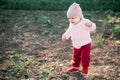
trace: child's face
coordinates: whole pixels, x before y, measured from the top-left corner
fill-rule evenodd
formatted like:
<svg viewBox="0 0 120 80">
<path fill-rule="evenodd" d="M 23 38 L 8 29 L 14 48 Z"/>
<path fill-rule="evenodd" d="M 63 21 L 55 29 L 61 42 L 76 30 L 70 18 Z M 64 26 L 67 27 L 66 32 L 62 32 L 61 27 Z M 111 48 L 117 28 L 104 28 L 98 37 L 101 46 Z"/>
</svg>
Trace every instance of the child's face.
<svg viewBox="0 0 120 80">
<path fill-rule="evenodd" d="M 70 23 L 74 24 L 74 25 L 78 23 L 80 23 L 78 22 L 82 19 L 78 18 L 76 18 L 70 17 L 72 18 L 68 18 Z"/>
</svg>

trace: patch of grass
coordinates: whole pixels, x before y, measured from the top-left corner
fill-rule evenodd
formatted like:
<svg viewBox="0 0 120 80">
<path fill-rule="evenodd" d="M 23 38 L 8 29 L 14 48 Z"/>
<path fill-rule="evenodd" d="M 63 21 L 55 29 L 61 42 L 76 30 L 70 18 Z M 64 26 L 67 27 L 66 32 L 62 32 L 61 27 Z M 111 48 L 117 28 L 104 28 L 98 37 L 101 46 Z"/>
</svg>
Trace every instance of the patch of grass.
<svg viewBox="0 0 120 80">
<path fill-rule="evenodd" d="M 96 21 L 101 23 L 105 21 L 101 19 L 99 19 L 97 20 Z"/>
<path fill-rule="evenodd" d="M 51 70 L 44 68 L 40 70 L 40 73 L 41 77 L 45 77 L 53 75 L 53 74 L 52 70 Z"/>
<path fill-rule="evenodd" d="M 87 17 L 88 19 L 92 18 L 92 14 L 87 11 L 84 11 L 83 13 L 86 19 Z"/>
<path fill-rule="evenodd" d="M 103 45 L 104 39 L 103 40 L 102 35 L 103 34 L 99 35 L 96 36 L 95 45 L 101 47 Z"/>
<path fill-rule="evenodd" d="M 83 14 L 85 18 L 89 19 L 94 22 L 96 23 L 97 22 L 99 21 L 93 16 L 96 14 L 96 10 L 94 13 L 89 11 L 83 11 Z"/>
<path fill-rule="evenodd" d="M 42 32 L 42 35 L 49 35 L 50 33 L 50 31 L 46 29 L 45 28 Z"/>
<path fill-rule="evenodd" d="M 32 45 L 41 45 L 41 43 L 37 41 L 29 43 Z"/>
<path fill-rule="evenodd" d="M 120 34 L 120 25 L 115 24 L 112 28 L 112 33 L 115 34 Z"/>
<path fill-rule="evenodd" d="M 31 21 L 29 21 L 25 20 L 27 21 L 17 22 L 14 24 L 14 28 L 17 30 L 19 30 L 23 28 L 26 28 L 30 25 Z"/>
<path fill-rule="evenodd" d="M 116 45 L 120 45 L 120 40 L 118 40 L 116 41 L 115 42 Z"/>
<path fill-rule="evenodd" d="M 33 16 L 34 20 L 38 20 L 39 19 L 39 15 L 35 15 Z"/>
<path fill-rule="evenodd" d="M 32 33 L 32 38 L 37 38 L 38 36 L 39 35 L 33 34 Z"/>
<path fill-rule="evenodd" d="M 49 17 L 45 16 L 41 17 L 43 18 L 43 21 L 42 21 L 44 24 L 44 26 L 51 26 L 52 25 L 52 21 Z"/>
<path fill-rule="evenodd" d="M 48 36 L 53 34 L 53 30 L 52 32 L 49 28 L 43 28 L 41 32 L 39 33 L 44 36 Z"/>
<path fill-rule="evenodd" d="M 23 55 L 25 56 L 23 56 L 18 53 L 14 53 L 14 54 L 8 56 L 9 60 L 10 60 L 11 66 L 9 69 L 9 72 L 6 76 L 7 80 L 9 78 L 10 80 L 11 77 L 21 75 L 21 73 L 25 71 L 25 67 L 27 66 L 29 62 L 27 58 L 27 56 Z"/>
<path fill-rule="evenodd" d="M 10 16 L 11 16 L 11 12 L 9 11 L 0 10 L 0 22 L 3 23 L 7 22 L 8 21 Z"/>
<path fill-rule="evenodd" d="M 118 35 L 116 34 L 120 34 L 120 24 L 119 26 L 120 21 L 120 17 L 114 16 L 116 15 L 113 16 L 109 14 L 108 16 L 107 14 L 107 19 L 108 19 L 107 23 L 110 24 L 111 28 L 110 27 L 111 31 L 111 34 Z M 113 13 L 112 12 L 112 14 L 113 14 Z"/>
</svg>

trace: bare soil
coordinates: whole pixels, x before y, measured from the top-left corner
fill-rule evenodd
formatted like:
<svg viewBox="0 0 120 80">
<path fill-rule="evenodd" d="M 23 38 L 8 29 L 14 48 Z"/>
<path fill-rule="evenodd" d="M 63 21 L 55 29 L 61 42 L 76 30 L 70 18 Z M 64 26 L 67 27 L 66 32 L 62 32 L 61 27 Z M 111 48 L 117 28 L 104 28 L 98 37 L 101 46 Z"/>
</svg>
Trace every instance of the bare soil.
<svg viewBox="0 0 120 80">
<path fill-rule="evenodd" d="M 112 35 L 107 33 L 108 29 L 105 27 L 109 25 L 102 22 L 96 22 L 97 28 L 96 32 L 92 34 L 93 44 L 92 42 L 91 57 L 91 61 L 89 69 L 89 74 L 87 75 L 83 75 L 79 72 L 75 73 L 67 73 L 66 70 L 69 67 L 71 67 L 72 59 L 72 45 L 70 40 L 63 42 L 61 40 L 61 35 L 64 33 L 68 26 L 68 21 L 66 17 L 66 12 L 64 11 L 25 11 L 21 10 L 17 11 L 11 10 L 5 10 L 3 16 L 7 16 L 8 17 L 2 19 L 0 23 L 0 80 L 28 80 L 26 79 L 33 80 L 120 80 L 120 44 L 118 41 L 120 38 L 112 37 L 110 36 Z M 11 76 L 12 77 L 6 77 L 11 74 L 10 72 L 11 64 L 10 59 L 8 56 L 15 54 L 15 53 L 20 54 L 20 57 L 27 57 L 28 62 L 26 66 L 25 65 L 25 70 L 19 73 L 20 74 L 15 74 Z M 102 19 L 106 20 L 106 14 L 101 13 L 89 12 L 89 13 L 93 15 L 94 19 L 95 20 Z M 101 44 L 96 44 L 96 42 L 100 39 L 98 39 L 102 34 L 102 39 L 99 43 Z"/>
</svg>

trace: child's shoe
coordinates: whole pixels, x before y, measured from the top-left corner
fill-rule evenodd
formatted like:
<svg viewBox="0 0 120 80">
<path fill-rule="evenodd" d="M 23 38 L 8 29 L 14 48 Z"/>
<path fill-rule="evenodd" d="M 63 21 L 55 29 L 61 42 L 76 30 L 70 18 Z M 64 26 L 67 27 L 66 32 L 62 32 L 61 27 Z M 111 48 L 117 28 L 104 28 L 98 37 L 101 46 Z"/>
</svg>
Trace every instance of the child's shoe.
<svg viewBox="0 0 120 80">
<path fill-rule="evenodd" d="M 82 70 L 82 74 L 88 74 L 88 68 L 83 68 Z"/>
<path fill-rule="evenodd" d="M 68 72 L 73 73 L 74 72 L 78 72 L 80 70 L 75 68 L 72 67 L 72 68 L 67 69 Z"/>
</svg>

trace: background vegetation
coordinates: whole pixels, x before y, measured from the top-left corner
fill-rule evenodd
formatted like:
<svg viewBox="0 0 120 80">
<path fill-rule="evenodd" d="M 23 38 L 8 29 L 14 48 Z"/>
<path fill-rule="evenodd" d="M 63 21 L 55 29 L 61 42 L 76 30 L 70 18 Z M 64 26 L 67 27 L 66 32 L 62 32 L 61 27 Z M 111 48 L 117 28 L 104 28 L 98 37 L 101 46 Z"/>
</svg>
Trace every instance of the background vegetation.
<svg viewBox="0 0 120 80">
<path fill-rule="evenodd" d="M 18 10 L 20 9 L 27 10 L 25 9 L 34 10 L 66 10 L 69 6 L 70 5 L 74 2 L 75 2 L 79 3 L 83 10 L 101 10 L 99 11 L 107 10 L 120 11 L 120 4 L 119 6 L 120 0 L 0 0 L 0 8 L 5 9 L 14 9 Z"/>
</svg>

